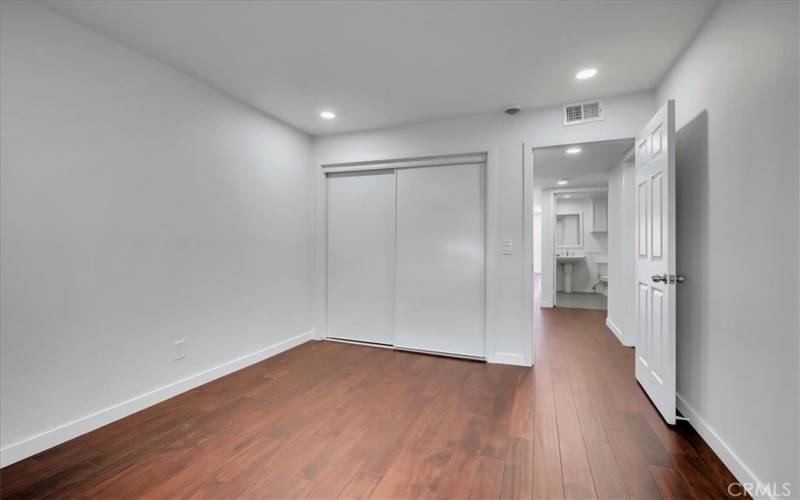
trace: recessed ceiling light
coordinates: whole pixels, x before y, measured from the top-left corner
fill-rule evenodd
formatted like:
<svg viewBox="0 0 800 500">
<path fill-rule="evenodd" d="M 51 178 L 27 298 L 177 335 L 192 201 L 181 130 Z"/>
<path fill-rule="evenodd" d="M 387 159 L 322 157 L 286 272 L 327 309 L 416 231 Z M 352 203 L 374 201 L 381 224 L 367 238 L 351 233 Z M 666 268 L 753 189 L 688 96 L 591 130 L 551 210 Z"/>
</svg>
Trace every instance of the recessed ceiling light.
<svg viewBox="0 0 800 500">
<path fill-rule="evenodd" d="M 565 194 L 564 193 L 563 198 L 571 198 L 571 195 L 569 194 Z"/>
<path fill-rule="evenodd" d="M 579 147 L 571 147 L 566 150 L 566 153 L 572 155 L 580 153 L 583 150 Z"/>
<path fill-rule="evenodd" d="M 597 69 L 593 68 L 588 68 L 577 72 L 575 75 L 575 79 L 581 80 L 588 79 L 594 77 L 597 73 Z"/>
<path fill-rule="evenodd" d="M 327 111 L 324 111 L 320 112 L 320 117 L 328 120 L 333 119 L 337 116 L 334 112 L 325 110 Z"/>
<path fill-rule="evenodd" d="M 564 185 L 568 184 L 568 179 L 564 178 L 557 181 L 558 186 L 559 185 Z"/>
</svg>

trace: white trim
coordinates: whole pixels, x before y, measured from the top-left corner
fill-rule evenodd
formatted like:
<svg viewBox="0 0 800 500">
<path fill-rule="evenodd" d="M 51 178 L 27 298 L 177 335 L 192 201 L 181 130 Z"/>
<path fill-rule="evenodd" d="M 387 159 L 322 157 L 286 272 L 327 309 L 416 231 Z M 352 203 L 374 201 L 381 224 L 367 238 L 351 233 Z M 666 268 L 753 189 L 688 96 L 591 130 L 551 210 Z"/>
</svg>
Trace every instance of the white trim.
<svg viewBox="0 0 800 500">
<path fill-rule="evenodd" d="M 608 328 L 618 339 L 622 345 L 626 345 L 624 341 L 624 336 L 622 330 L 608 317 L 606 317 L 605 323 Z"/>
<path fill-rule="evenodd" d="M 497 352 L 492 357 L 487 359 L 487 362 L 492 363 L 503 364 L 508 365 L 523 366 L 527 367 L 531 366 L 522 354 L 517 353 L 513 353 Z"/>
<path fill-rule="evenodd" d="M 500 166 L 497 146 L 485 147 L 486 155 L 486 179 L 485 252 L 485 348 L 484 355 L 489 363 L 494 356 L 497 343 L 497 313 L 499 305 L 499 275 L 501 267 L 499 261 L 503 256 L 497 243 L 500 241 L 500 199 L 499 188 Z"/>
<path fill-rule="evenodd" d="M 327 337 L 321 340 L 328 342 L 331 342 L 362 346 L 367 347 L 377 348 L 384 349 L 395 350 L 395 347 L 391 345 L 375 343 L 344 339 L 340 338 L 332 337 Z"/>
<path fill-rule="evenodd" d="M 437 166 L 467 165 L 484 164 L 487 160 L 487 152 L 481 152 L 479 153 L 451 154 L 443 155 L 433 155 L 418 157 L 412 157 L 384 160 L 349 162 L 320 165 L 325 173 L 356 171 L 394 169 Z"/>
<path fill-rule="evenodd" d="M 409 347 L 399 346 L 394 346 L 394 350 L 401 352 L 405 352 L 430 355 L 449 358 L 460 359 L 479 362 L 485 362 L 486 360 L 484 357 L 450 353 L 443 351 L 433 351 L 424 349 L 420 349 Z"/>
<path fill-rule="evenodd" d="M 327 299 L 326 295 L 327 287 L 327 208 L 328 200 L 327 177 L 321 167 L 313 170 L 314 182 L 314 233 L 315 237 L 314 242 L 315 264 L 313 272 L 312 289 L 312 295 L 313 325 L 316 339 L 321 340 L 327 337 L 327 325 L 326 321 L 327 313 Z"/>
<path fill-rule="evenodd" d="M 311 340 L 314 336 L 313 330 L 304 333 L 205 370 L 90 414 L 27 438 L 0 449 L 0 466 L 4 467 L 103 426 L 206 383 L 266 359 Z"/>
<path fill-rule="evenodd" d="M 527 143 L 523 143 L 522 180 L 523 189 L 522 246 L 523 285 L 522 298 L 522 334 L 526 344 L 525 349 L 530 355 L 530 367 L 536 358 L 534 338 L 536 334 L 534 320 L 534 278 L 533 207 L 534 177 L 532 148 L 530 154 L 526 154 Z M 543 302 L 540 295 L 540 307 L 553 307 Z"/>
<path fill-rule="evenodd" d="M 754 491 L 766 491 L 765 486 L 745 463 L 719 435 L 686 401 L 680 394 L 676 393 L 676 397 L 677 409 L 688 418 L 691 425 L 727 467 L 740 483 L 750 483 L 759 487 Z"/>
</svg>

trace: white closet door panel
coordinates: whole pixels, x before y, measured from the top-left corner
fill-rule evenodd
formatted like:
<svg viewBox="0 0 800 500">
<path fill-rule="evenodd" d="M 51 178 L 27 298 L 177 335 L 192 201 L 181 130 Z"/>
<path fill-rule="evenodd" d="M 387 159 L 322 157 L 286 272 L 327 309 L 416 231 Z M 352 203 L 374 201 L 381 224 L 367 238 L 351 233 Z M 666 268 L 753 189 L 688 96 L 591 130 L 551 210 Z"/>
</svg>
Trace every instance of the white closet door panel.
<svg viewBox="0 0 800 500">
<path fill-rule="evenodd" d="M 387 344 L 394 344 L 394 283 L 395 261 L 395 171 L 377 171 L 352 174 L 335 174 L 328 177 L 327 336 L 337 338 Z"/>
<path fill-rule="evenodd" d="M 484 263 L 484 165 L 402 169 L 397 171 L 397 260 L 396 343 L 398 347 L 470 356 L 484 357 L 484 314 L 485 310 Z"/>
</svg>

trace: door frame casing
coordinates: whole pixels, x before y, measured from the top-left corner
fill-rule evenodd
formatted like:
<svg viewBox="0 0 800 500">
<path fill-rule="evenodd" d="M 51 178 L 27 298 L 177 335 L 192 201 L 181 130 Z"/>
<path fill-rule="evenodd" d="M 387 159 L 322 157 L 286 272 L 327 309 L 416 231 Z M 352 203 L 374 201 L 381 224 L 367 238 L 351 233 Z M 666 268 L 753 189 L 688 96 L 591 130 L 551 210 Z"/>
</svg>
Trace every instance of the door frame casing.
<svg viewBox="0 0 800 500">
<path fill-rule="evenodd" d="M 486 197 L 484 211 L 485 222 L 484 243 L 485 264 L 484 269 L 484 354 L 487 362 L 531 366 L 531 358 L 523 354 L 532 351 L 528 349 L 521 355 L 496 352 L 497 338 L 497 292 L 498 288 L 500 248 L 493 243 L 498 241 L 499 201 L 498 181 L 499 173 L 497 146 L 481 145 L 467 150 L 472 152 L 444 154 L 440 151 L 433 152 L 429 151 L 406 155 L 383 155 L 360 161 L 316 164 L 313 173 L 314 177 L 313 204 L 314 209 L 312 267 L 312 310 L 313 338 L 320 340 L 327 338 L 326 319 L 327 299 L 326 295 L 327 255 L 327 173 L 335 172 L 395 168 L 409 168 L 453 164 L 450 159 L 483 155 L 485 159 L 485 181 Z"/>
</svg>

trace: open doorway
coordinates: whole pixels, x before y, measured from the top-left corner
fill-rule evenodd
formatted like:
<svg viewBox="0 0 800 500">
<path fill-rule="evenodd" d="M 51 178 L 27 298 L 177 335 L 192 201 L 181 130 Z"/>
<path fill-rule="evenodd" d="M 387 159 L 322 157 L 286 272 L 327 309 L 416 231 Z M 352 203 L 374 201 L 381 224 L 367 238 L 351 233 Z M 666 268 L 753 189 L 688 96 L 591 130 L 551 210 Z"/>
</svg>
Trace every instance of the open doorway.
<svg viewBox="0 0 800 500">
<path fill-rule="evenodd" d="M 633 212 L 625 207 L 634 197 L 632 173 L 634 139 L 619 140 L 554 146 L 534 149 L 533 204 L 533 228 L 534 298 L 534 307 L 599 310 L 607 312 L 600 317 L 612 318 L 619 313 L 621 322 L 626 321 L 623 304 L 629 304 L 634 291 L 632 278 L 626 276 L 632 269 L 633 222 L 624 218 Z M 630 339 L 623 339 L 623 327 L 614 332 L 623 344 L 632 345 Z M 606 323 L 615 323 L 607 318 Z"/>
<path fill-rule="evenodd" d="M 531 146 L 524 144 L 524 246 L 525 303 L 524 326 L 531 326 L 533 359 L 537 362 L 542 351 L 552 347 L 543 343 L 543 338 L 565 332 L 597 338 L 603 335 L 614 336 L 624 345 L 635 347 L 635 378 L 666 422 L 673 425 L 676 421 L 676 286 L 687 279 L 676 271 L 675 101 L 665 102 L 634 138 L 555 145 Z M 558 305 L 558 292 L 574 292 L 575 269 L 557 269 L 566 262 L 587 264 L 587 230 L 605 234 L 605 262 L 600 251 L 591 251 L 600 287 L 604 287 L 607 310 Z M 559 198 L 570 200 L 575 196 L 598 197 L 605 192 L 605 215 L 602 200 L 587 209 L 560 210 Z M 540 257 L 540 273 L 531 273 Z M 537 229 L 533 219 L 536 213 L 541 221 Z M 600 230 L 604 216 L 606 224 L 605 230 Z M 606 274 L 600 279 L 604 264 Z"/>
</svg>

